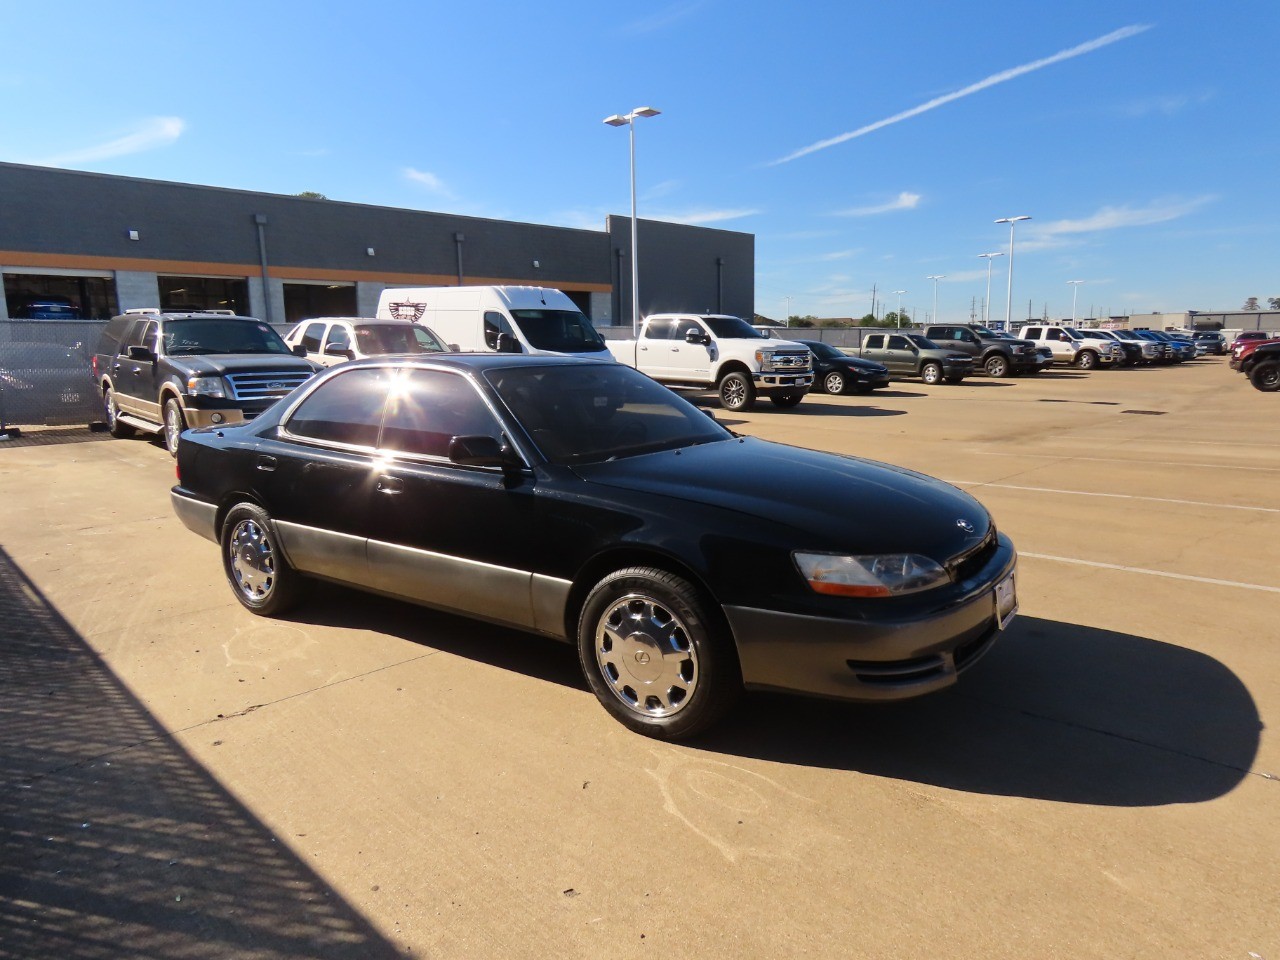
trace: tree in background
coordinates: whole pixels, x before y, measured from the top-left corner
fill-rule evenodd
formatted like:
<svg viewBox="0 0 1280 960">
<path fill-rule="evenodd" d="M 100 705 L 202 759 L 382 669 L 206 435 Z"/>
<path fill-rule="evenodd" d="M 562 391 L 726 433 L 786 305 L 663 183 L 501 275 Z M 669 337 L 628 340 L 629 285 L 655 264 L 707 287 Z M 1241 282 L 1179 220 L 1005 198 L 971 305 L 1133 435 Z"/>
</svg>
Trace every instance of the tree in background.
<svg viewBox="0 0 1280 960">
<path fill-rule="evenodd" d="M 1245 311 L 1256 311 L 1260 310 L 1259 302 L 1257 297 L 1248 297 L 1246 300 L 1241 309 Z"/>
<path fill-rule="evenodd" d="M 295 195 L 295 196 L 303 198 L 322 200 L 330 199 L 321 193 L 313 191 L 304 191 Z"/>
<path fill-rule="evenodd" d="M 1269 297 L 1268 300 L 1268 304 L 1271 309 L 1276 310 L 1280 310 L 1280 297 Z"/>
</svg>

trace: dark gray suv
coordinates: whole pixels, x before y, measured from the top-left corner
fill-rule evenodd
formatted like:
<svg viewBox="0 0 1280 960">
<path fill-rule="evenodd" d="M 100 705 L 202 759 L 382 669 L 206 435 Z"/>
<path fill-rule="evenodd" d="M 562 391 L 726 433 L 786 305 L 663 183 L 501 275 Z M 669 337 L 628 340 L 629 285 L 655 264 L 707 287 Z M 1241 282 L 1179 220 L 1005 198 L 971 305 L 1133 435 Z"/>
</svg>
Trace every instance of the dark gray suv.
<svg viewBox="0 0 1280 960">
<path fill-rule="evenodd" d="M 1006 336 L 980 324 L 937 324 L 924 326 L 922 333 L 941 347 L 963 352 L 973 358 L 975 367 L 982 370 L 992 377 L 1005 377 L 1030 372 L 1037 372 L 1042 367 L 1034 344 Z"/>
<path fill-rule="evenodd" d="M 188 427 L 222 425 L 254 418 L 321 368 L 305 358 L 305 348 L 291 349 L 270 326 L 253 318 L 201 313 L 170 314 L 148 312 L 119 315 L 106 324 L 91 360 L 94 382 L 100 391 L 109 430 L 114 437 L 128 437 L 139 431 L 162 434 L 171 454 L 176 452 L 179 434 Z"/>
</svg>

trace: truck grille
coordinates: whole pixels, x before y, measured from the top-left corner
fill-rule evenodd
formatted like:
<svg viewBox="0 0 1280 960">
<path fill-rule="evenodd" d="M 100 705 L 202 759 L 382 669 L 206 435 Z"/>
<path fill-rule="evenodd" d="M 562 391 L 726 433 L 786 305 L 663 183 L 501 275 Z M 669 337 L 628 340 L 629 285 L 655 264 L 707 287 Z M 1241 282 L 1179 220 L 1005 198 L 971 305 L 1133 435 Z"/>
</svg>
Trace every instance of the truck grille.
<svg viewBox="0 0 1280 960">
<path fill-rule="evenodd" d="M 265 371 L 262 372 L 230 374 L 225 378 L 231 383 L 234 399 L 242 401 L 273 401 L 285 395 L 307 380 L 311 374 L 300 371 Z"/>
<path fill-rule="evenodd" d="M 811 365 L 811 354 L 806 351 L 802 354 L 796 354 L 774 353 L 772 360 L 774 370 L 809 370 Z"/>
</svg>

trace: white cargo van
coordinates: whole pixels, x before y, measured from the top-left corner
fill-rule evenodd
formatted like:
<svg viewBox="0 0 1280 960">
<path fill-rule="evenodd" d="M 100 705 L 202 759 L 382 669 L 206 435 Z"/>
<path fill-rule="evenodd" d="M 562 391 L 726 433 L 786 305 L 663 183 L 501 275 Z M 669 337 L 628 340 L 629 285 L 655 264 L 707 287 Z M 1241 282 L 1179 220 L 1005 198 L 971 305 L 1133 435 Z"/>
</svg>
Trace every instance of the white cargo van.
<svg viewBox="0 0 1280 960">
<path fill-rule="evenodd" d="M 428 326 L 456 350 L 472 352 L 495 352 L 568 354 L 612 361 L 613 356 L 591 322 L 564 293 L 556 289 L 528 286 L 442 287 L 389 288 L 380 295 L 377 318 L 409 320 Z"/>
</svg>

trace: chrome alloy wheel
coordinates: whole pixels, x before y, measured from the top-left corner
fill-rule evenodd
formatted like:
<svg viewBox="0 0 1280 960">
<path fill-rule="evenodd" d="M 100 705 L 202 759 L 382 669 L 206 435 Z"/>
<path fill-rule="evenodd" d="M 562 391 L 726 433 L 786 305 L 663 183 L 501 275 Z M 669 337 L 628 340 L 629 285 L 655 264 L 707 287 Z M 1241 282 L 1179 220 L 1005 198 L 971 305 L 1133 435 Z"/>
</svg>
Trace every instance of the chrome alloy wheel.
<svg viewBox="0 0 1280 960">
<path fill-rule="evenodd" d="M 270 535 L 259 523 L 251 519 L 243 519 L 235 527 L 228 542 L 230 568 L 237 588 L 250 600 L 261 601 L 270 595 L 275 583 L 276 562 L 274 548 Z"/>
<path fill-rule="evenodd" d="M 175 401 L 170 400 L 165 404 L 164 438 L 166 447 L 171 454 L 176 455 L 180 436 L 185 427 L 182 414 L 180 409 Z"/>
<path fill-rule="evenodd" d="M 642 718 L 651 719 L 673 716 L 686 706 L 694 695 L 699 679 L 698 657 L 684 625 L 671 611 L 650 597 L 633 594 L 618 599 L 598 621 L 594 647 L 600 674 L 618 699 L 630 710 Z"/>
</svg>

